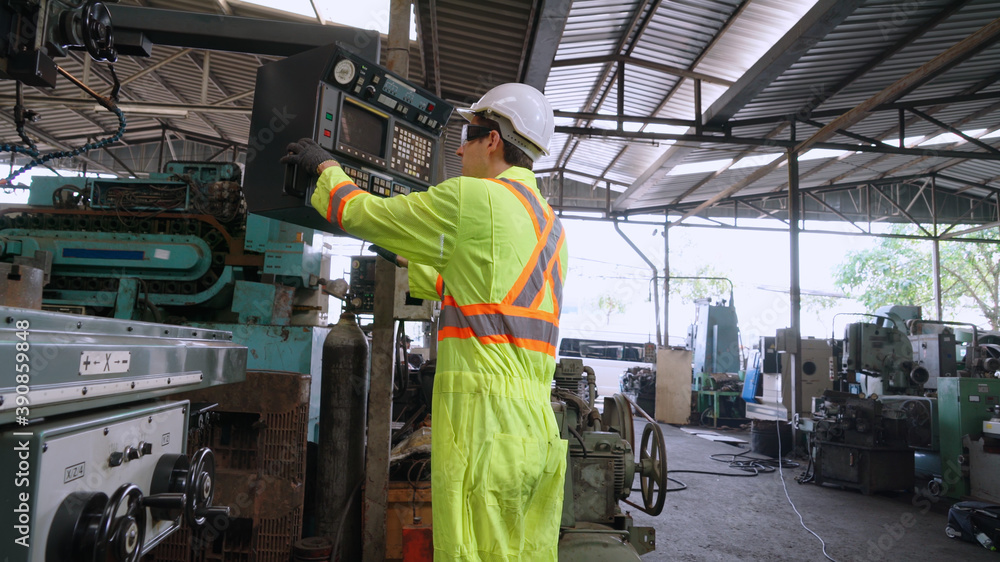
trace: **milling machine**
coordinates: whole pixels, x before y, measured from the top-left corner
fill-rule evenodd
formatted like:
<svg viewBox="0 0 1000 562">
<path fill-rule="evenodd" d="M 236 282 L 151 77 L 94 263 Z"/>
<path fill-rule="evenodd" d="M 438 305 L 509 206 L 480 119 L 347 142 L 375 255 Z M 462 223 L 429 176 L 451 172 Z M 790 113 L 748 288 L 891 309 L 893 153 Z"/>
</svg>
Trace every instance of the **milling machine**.
<svg viewBox="0 0 1000 562">
<path fill-rule="evenodd" d="M 8 559 L 18 562 L 103 562 L 108 559 L 135 562 L 183 525 L 197 533 L 228 520 L 228 507 L 214 507 L 214 453 L 205 447 L 189 457 L 186 450 L 189 430 L 202 410 L 187 401 L 162 399 L 173 393 L 242 381 L 246 372 L 247 348 L 234 344 L 230 333 L 159 324 L 76 315 L 0 306 L 0 359 L 10 366 L 11 375 L 0 383 L 0 441 L 10 454 L 0 455 L 0 465 L 11 475 L 2 494 L 4 524 L 0 533 Z"/>
</svg>

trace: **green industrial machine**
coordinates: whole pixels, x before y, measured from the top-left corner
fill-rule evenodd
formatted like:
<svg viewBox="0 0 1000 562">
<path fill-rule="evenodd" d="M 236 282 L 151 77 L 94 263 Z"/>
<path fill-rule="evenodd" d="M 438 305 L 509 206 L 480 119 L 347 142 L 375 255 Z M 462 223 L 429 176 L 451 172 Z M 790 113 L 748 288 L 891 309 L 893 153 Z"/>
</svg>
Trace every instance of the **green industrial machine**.
<svg viewBox="0 0 1000 562">
<path fill-rule="evenodd" d="M 640 560 L 639 556 L 655 549 L 654 528 L 634 526 L 631 516 L 620 509 L 619 500 L 654 516 L 662 513 L 667 485 L 666 453 L 662 431 L 656 422 L 620 393 L 604 399 L 603 412 L 598 412 L 595 404 L 596 388 L 594 371 L 577 359 L 563 359 L 557 366 L 552 404 L 562 437 L 570 442 L 559 547 L 559 560 L 577 562 L 620 562 Z M 633 409 L 648 422 L 642 433 L 638 460 L 636 460 Z M 636 473 L 640 479 L 641 504 L 628 500 Z"/>
<path fill-rule="evenodd" d="M 991 409 L 1000 404 L 1000 379 L 990 378 L 941 378 L 938 382 L 938 406 L 942 476 L 947 496 L 958 499 L 969 494 L 969 470 L 968 455 L 963 449 L 963 436 L 968 435 L 973 439 L 977 439 L 983 435 L 983 423 L 992 419 L 994 415 Z"/>
<path fill-rule="evenodd" d="M 852 323 L 847 326 L 843 345 L 842 370 L 847 376 L 848 382 L 858 382 L 862 392 L 869 395 L 898 394 L 920 394 L 923 390 L 923 385 L 929 381 L 930 375 L 927 369 L 914 361 L 913 346 L 903 330 L 881 323 Z"/>
<path fill-rule="evenodd" d="M 700 414 L 703 420 L 711 419 L 714 426 L 724 419 L 736 420 L 745 418 L 745 406 L 740 397 L 743 385 L 741 377 L 741 355 L 738 324 L 735 306 L 731 296 L 727 304 L 712 304 L 709 299 L 697 300 L 695 322 L 688 329 L 687 347 L 693 351 L 693 368 L 692 391 L 696 393 L 696 412 Z"/>
</svg>

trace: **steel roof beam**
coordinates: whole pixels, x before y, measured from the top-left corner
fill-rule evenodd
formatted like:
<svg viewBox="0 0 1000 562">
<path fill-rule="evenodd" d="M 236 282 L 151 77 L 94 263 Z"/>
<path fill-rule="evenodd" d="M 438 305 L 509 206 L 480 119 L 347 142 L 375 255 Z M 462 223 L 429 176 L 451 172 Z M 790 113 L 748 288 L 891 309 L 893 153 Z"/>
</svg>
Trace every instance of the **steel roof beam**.
<svg viewBox="0 0 1000 562">
<path fill-rule="evenodd" d="M 678 67 L 641 59 L 630 55 L 612 54 L 608 55 L 557 60 L 552 63 L 552 67 L 578 66 L 608 63 L 617 63 L 621 65 L 633 65 L 671 75 L 727 86 L 731 86 L 735 83 L 728 80 Z"/>
<path fill-rule="evenodd" d="M 826 139 L 834 135 L 838 129 L 849 128 L 866 117 L 872 108 L 891 102 L 909 93 L 942 73 L 973 56 L 1000 38 L 1000 19 L 996 19 L 982 28 L 948 49 L 851 110 L 831 122 L 794 148 L 795 153 L 801 154 L 813 146 L 818 146 Z M 682 221 L 708 206 L 735 193 L 759 180 L 782 165 L 785 160 L 782 156 L 778 159 L 756 170 L 747 177 L 700 204 L 678 219 Z"/>
<path fill-rule="evenodd" d="M 637 8 L 628 26 L 624 28 L 612 52 L 621 53 L 623 49 L 626 55 L 632 52 L 662 1 L 663 0 L 643 0 L 637 4 Z M 607 98 L 615 81 L 609 81 L 615 69 L 615 64 L 606 62 L 599 78 L 595 80 L 587 99 L 583 105 L 585 111 L 598 109 Z M 558 167 L 565 167 L 568 163 L 580 142 L 571 139 L 564 146 L 556 161 Z M 608 88 L 604 87 L 605 82 L 608 82 Z"/>
<path fill-rule="evenodd" d="M 870 113 L 886 111 L 897 111 L 901 109 L 908 110 L 925 106 L 954 105 L 962 103 L 999 99 L 1000 92 L 990 92 L 922 99 L 902 102 L 886 103 L 871 109 Z M 708 130 L 728 130 L 771 123 L 788 123 L 793 119 L 787 114 L 743 120 L 728 121 L 725 126 Z M 815 119 L 840 116 L 852 108 L 838 108 L 812 112 L 809 116 Z"/>
<path fill-rule="evenodd" d="M 700 64 L 719 40 L 732 26 L 743 13 L 748 5 L 750 0 L 741 0 L 740 4 L 733 11 L 719 30 L 707 43 L 695 59 L 688 66 L 687 70 L 692 71 Z M 673 98 L 675 94 L 679 91 L 683 81 L 679 79 L 663 97 L 651 114 L 656 115 L 660 113 Z M 628 152 L 630 145 L 626 145 L 621 148 L 604 169 L 601 175 L 605 176 L 612 171 L 623 156 Z M 690 128 L 694 128 L 696 132 L 702 132 L 698 130 L 701 123 L 700 106 L 700 88 L 697 88 L 695 103 L 698 107 L 695 111 L 696 120 L 685 125 Z M 644 129 L 645 125 L 640 129 Z"/>
<path fill-rule="evenodd" d="M 814 109 L 899 52 L 952 15 L 968 2 L 967 0 L 953 2 L 898 40 L 892 45 L 840 80 L 832 88 L 823 88 L 821 92 L 817 92 L 803 105 L 801 110 L 793 114 L 785 114 L 772 121 L 778 124 L 765 137 L 771 138 L 782 132 L 793 123 L 793 119 L 805 116 L 814 118 L 835 117 L 847 111 L 849 107 L 826 115 L 827 111 L 813 112 Z M 678 203 L 702 186 L 722 173 L 719 171 L 706 177 L 695 186 L 688 190 L 674 202 Z M 803 178 L 812 175 L 834 163 L 845 159 L 846 155 L 821 164 L 799 175 Z M 727 168 L 746 157 L 754 153 L 753 148 L 738 155 Z M 730 120 L 722 129 L 729 135 L 733 128 L 734 121 Z M 874 140 L 878 143 L 892 131 L 888 131 Z M 789 184 L 785 181 L 775 192 L 782 190 Z M 963 93 L 976 92 L 977 88 Z M 808 123 L 810 119 L 802 119 Z"/>
<path fill-rule="evenodd" d="M 731 118 L 748 103 L 803 56 L 806 52 L 863 4 L 863 0 L 819 0 L 759 61 L 744 73 L 742 77 L 708 108 L 703 117 L 703 122 L 708 125 L 723 123 Z M 695 148 L 675 145 L 666 151 L 641 173 L 625 193 L 619 196 L 614 203 L 616 210 L 624 207 L 631 199 L 639 197 L 663 178 L 675 166 L 682 162 Z"/>
<path fill-rule="evenodd" d="M 563 34 L 572 4 L 571 0 L 544 0 L 531 36 L 531 43 L 528 49 L 527 62 L 521 73 L 521 81 L 543 91 L 552 67 L 554 58 Z"/>
<path fill-rule="evenodd" d="M 141 32 L 155 44 L 182 47 L 279 56 L 288 56 L 314 48 L 339 42 L 355 48 L 361 55 L 370 60 L 378 60 L 380 36 L 377 31 L 307 23 L 290 22 L 241 17 L 210 13 L 198 13 L 114 4 L 107 4 L 116 30 Z"/>
<path fill-rule="evenodd" d="M 660 140 L 671 140 L 680 142 L 729 145 L 743 145 L 769 147 L 791 148 L 804 151 L 810 148 L 817 148 L 855 152 L 865 152 L 895 154 L 914 156 L 925 156 L 928 149 L 918 148 L 901 148 L 890 144 L 869 145 L 813 141 L 803 148 L 803 143 L 788 140 L 741 137 L 731 137 L 689 134 L 651 133 L 636 131 L 621 131 L 597 128 L 556 126 L 555 132 L 584 137 Z M 944 157 L 989 160 L 1000 160 L 1000 154 L 966 151 L 944 150 L 935 150 L 935 156 Z M 757 169 L 754 174 L 761 173 L 761 169 L 768 169 L 768 173 L 779 167 L 785 161 L 780 159 Z"/>
</svg>

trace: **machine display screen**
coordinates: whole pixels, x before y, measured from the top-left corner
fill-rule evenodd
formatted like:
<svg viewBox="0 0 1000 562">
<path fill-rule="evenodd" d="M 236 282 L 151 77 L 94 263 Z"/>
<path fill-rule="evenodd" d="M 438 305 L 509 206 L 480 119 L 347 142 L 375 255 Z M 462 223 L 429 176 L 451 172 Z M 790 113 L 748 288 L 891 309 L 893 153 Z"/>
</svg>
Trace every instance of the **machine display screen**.
<svg viewBox="0 0 1000 562">
<path fill-rule="evenodd" d="M 385 159 L 386 153 L 386 145 L 385 141 L 388 123 L 387 119 L 371 111 L 349 102 L 344 101 L 340 117 L 340 125 L 339 142 L 348 147 L 363 153 Z"/>
</svg>

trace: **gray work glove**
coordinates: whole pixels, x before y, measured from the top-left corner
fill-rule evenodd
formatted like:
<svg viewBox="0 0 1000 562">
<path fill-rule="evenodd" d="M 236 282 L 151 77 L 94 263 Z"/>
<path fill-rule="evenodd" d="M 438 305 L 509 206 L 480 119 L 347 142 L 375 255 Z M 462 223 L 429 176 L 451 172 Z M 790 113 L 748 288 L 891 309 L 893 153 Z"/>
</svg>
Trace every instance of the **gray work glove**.
<svg viewBox="0 0 1000 562">
<path fill-rule="evenodd" d="M 320 146 L 310 138 L 303 138 L 298 141 L 289 144 L 286 149 L 289 153 L 280 159 L 280 162 L 284 164 L 293 164 L 313 175 L 319 175 L 318 168 L 321 163 L 330 160 L 335 160 L 334 156 Z"/>
</svg>

